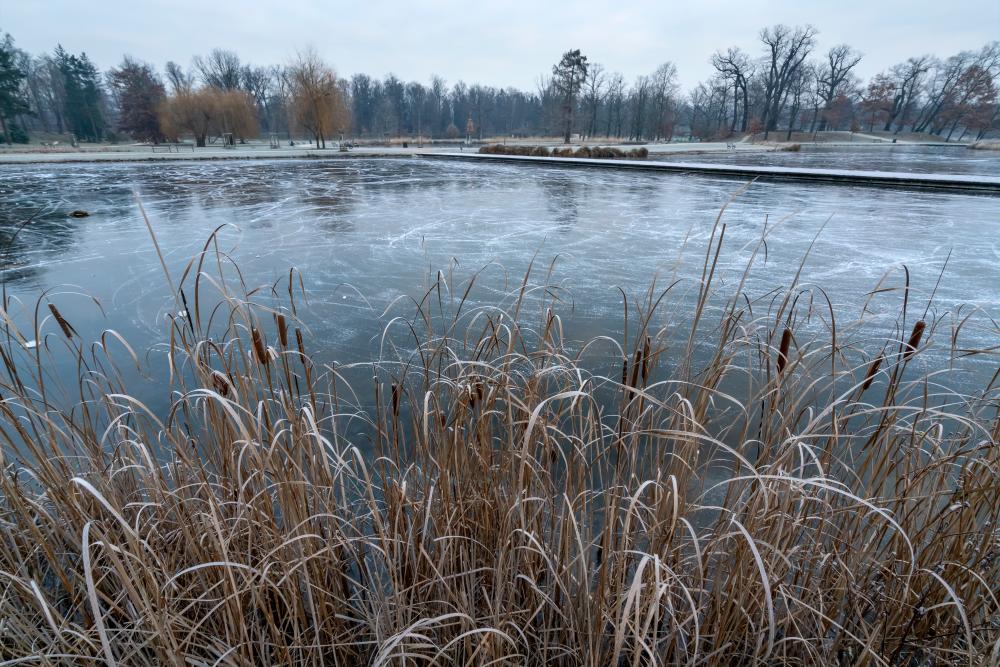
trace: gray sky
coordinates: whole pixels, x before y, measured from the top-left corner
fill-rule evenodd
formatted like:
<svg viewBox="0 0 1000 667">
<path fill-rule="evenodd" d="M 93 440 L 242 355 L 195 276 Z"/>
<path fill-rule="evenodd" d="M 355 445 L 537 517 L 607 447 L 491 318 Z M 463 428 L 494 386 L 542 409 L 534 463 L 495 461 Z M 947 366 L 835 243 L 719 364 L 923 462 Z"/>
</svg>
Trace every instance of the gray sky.
<svg viewBox="0 0 1000 667">
<path fill-rule="evenodd" d="M 932 3 L 925 0 L 687 0 L 643 0 L 555 2 L 548 0 L 493 2 L 454 0 L 391 2 L 383 0 L 0 0 L 0 31 L 11 32 L 18 46 L 34 53 L 51 50 L 58 42 L 72 52 L 86 51 L 102 70 L 116 64 L 125 52 L 161 67 L 170 59 L 187 66 L 193 56 L 217 47 L 234 50 L 245 60 L 257 64 L 286 63 L 304 46 L 313 45 L 344 77 L 359 71 L 378 76 L 391 72 L 404 79 L 426 81 L 436 72 L 451 84 L 459 80 L 531 89 L 566 49 L 579 48 L 591 59 L 625 75 L 629 81 L 668 60 L 675 62 L 685 90 L 711 75 L 708 59 L 714 50 L 736 44 L 757 55 L 756 33 L 763 25 L 811 23 L 819 29 L 819 51 L 845 41 L 866 54 L 857 72 L 865 78 L 909 56 L 930 53 L 944 56 L 1000 38 L 1000 0 L 952 0 Z"/>
</svg>

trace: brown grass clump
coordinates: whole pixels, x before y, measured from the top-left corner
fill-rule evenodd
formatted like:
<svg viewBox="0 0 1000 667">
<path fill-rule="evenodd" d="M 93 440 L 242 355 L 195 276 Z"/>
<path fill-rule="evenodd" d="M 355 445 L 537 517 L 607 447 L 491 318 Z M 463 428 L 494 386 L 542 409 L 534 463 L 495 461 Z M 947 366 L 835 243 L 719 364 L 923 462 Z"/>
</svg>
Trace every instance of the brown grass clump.
<svg viewBox="0 0 1000 667">
<path fill-rule="evenodd" d="M 636 304 L 625 303 L 622 327 L 581 346 L 564 339 L 556 287 L 529 274 L 507 298 L 481 306 L 453 297 L 476 287 L 433 281 L 409 323 L 394 317 L 383 334 L 385 357 L 327 366 L 312 358 L 292 279 L 272 291 L 289 295 L 281 306 L 257 304 L 254 290 L 218 278 L 220 310 L 203 291 L 212 258 L 200 258 L 177 284 L 177 300 L 191 306 L 169 329 L 170 411 L 156 415 L 129 394 L 116 363 L 125 342 L 109 331 L 91 348 L 58 312 L 22 331 L 4 311 L 0 534 L 0 660 L 13 664 L 204 665 L 434 664 L 521 665 L 841 665 L 994 664 L 1000 652 L 1000 456 L 995 387 L 971 397 L 942 396 L 934 368 L 921 376 L 916 366 L 933 342 L 936 321 L 877 345 L 877 362 L 845 338 L 842 322 L 823 335 L 804 323 L 823 320 L 794 285 L 760 303 L 739 293 L 715 304 L 714 265 L 726 227 L 718 225 L 710 239 L 696 301 L 683 316 L 686 328 L 658 327 L 672 291 L 653 288 Z M 80 377 L 68 397 L 56 391 L 49 355 L 60 351 L 77 357 Z M 137 365 L 142 358 L 125 345 L 124 357 Z"/>
<path fill-rule="evenodd" d="M 568 146 L 556 147 L 552 149 L 542 146 L 507 145 L 496 144 L 479 147 L 479 154 L 532 156 L 539 157 L 568 157 L 602 159 L 611 159 L 634 158 L 645 159 L 648 155 L 648 150 L 644 147 L 624 151 L 620 149 L 611 147 L 594 147 L 582 146 L 576 149 Z"/>
<path fill-rule="evenodd" d="M 481 154 L 526 156 L 547 157 L 550 155 L 548 148 L 543 146 L 507 145 L 496 144 L 479 147 L 481 148 L 477 151 Z"/>
<path fill-rule="evenodd" d="M 612 147 L 596 147 L 591 150 L 591 157 L 603 159 L 618 159 L 626 157 L 626 153 L 620 149 Z"/>
<path fill-rule="evenodd" d="M 790 144 L 786 144 L 781 146 L 778 150 L 785 152 L 797 152 L 801 151 L 802 146 L 798 143 L 792 143 Z"/>
<path fill-rule="evenodd" d="M 973 142 L 966 147 L 975 150 L 983 150 L 1000 151 L 1000 140 L 994 139 L 984 139 Z"/>
</svg>

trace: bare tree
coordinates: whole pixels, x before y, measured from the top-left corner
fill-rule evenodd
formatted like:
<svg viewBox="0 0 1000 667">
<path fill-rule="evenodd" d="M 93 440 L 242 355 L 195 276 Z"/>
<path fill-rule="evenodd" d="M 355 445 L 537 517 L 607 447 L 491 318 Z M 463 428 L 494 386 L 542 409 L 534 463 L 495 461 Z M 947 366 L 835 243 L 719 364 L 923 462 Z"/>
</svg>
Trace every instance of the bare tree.
<svg viewBox="0 0 1000 667">
<path fill-rule="evenodd" d="M 607 91 L 605 96 L 607 109 L 606 136 L 621 136 L 623 131 L 623 115 L 626 85 L 624 75 L 616 72 L 609 78 L 607 86 Z"/>
<path fill-rule="evenodd" d="M 674 101 L 678 89 L 677 78 L 677 68 L 672 62 L 666 62 L 659 66 L 650 77 L 651 112 L 652 130 L 654 139 L 666 138 L 668 141 L 672 138 L 675 121 Z"/>
<path fill-rule="evenodd" d="M 924 56 L 916 58 L 909 58 L 905 63 L 897 64 L 891 68 L 888 78 L 893 87 L 892 100 L 887 113 L 887 118 L 883 131 L 890 131 L 894 122 L 897 127 L 895 132 L 901 131 L 914 104 L 921 88 L 924 75 L 928 72 L 933 63 L 931 56 Z"/>
<path fill-rule="evenodd" d="M 760 39 L 765 48 L 764 69 L 764 95 L 761 121 L 763 125 L 766 137 L 768 132 L 775 129 L 786 101 L 789 88 L 815 44 L 816 29 L 809 25 L 792 28 L 781 24 L 761 30 Z"/>
<path fill-rule="evenodd" d="M 1000 76 L 1000 42 L 994 42 L 987 45 L 978 53 L 973 61 L 961 74 L 942 110 L 939 131 L 942 135 L 945 127 L 949 128 L 945 141 L 949 141 L 961 123 L 967 130 L 970 121 L 976 124 L 982 124 L 985 119 L 995 116 L 993 109 L 996 105 L 997 97 L 997 80 Z"/>
<path fill-rule="evenodd" d="M 587 135 L 592 136 L 597 133 L 597 119 L 599 109 L 604 99 L 605 91 L 605 82 L 604 67 L 597 63 L 592 63 L 589 68 L 584 86 L 584 101 L 588 111 L 589 121 Z"/>
<path fill-rule="evenodd" d="M 727 80 L 731 81 L 734 91 L 732 124 L 729 131 L 735 132 L 739 120 L 740 131 L 746 133 L 749 115 L 749 81 L 753 74 L 753 65 L 748 55 L 739 48 L 729 48 L 725 54 L 718 52 L 712 56 L 712 64 L 719 74 Z M 737 111 L 741 104 L 742 114 L 738 116 Z"/>
<path fill-rule="evenodd" d="M 732 80 L 717 73 L 707 82 L 699 83 L 689 95 L 688 120 L 692 135 L 704 139 L 713 138 L 722 133 L 724 127 L 727 134 L 731 132 L 731 127 L 728 120 L 729 104 L 729 97 L 731 90 L 735 96 Z"/>
<path fill-rule="evenodd" d="M 316 141 L 317 148 L 326 148 L 326 139 L 335 133 L 345 131 L 349 123 L 349 116 L 341 87 L 337 84 L 337 78 L 334 72 L 318 55 L 314 50 L 308 49 L 298 55 L 297 59 L 288 69 L 294 115 L 299 125 L 311 133 Z"/>
<path fill-rule="evenodd" d="M 423 85 L 417 82 L 412 82 L 406 85 L 405 92 L 408 104 L 412 111 L 414 126 L 418 140 L 422 136 L 423 124 L 422 125 L 424 106 L 427 96 L 427 92 Z"/>
<path fill-rule="evenodd" d="M 196 56 L 192 63 L 206 85 L 222 90 L 233 90 L 241 88 L 243 81 L 243 68 L 239 57 L 235 52 L 219 49 L 213 49 L 207 57 Z"/>
<path fill-rule="evenodd" d="M 428 120 L 432 135 L 446 131 L 448 123 L 447 109 L 448 105 L 446 81 L 441 77 L 437 75 L 432 75 L 428 93 L 428 111 L 430 116 Z"/>
<path fill-rule="evenodd" d="M 272 125 L 273 121 L 270 106 L 270 93 L 273 81 L 273 69 L 263 67 L 255 67 L 248 65 L 243 68 L 241 75 L 241 88 L 249 94 L 255 105 L 258 121 L 265 131 L 269 132 L 273 131 Z"/>
<path fill-rule="evenodd" d="M 808 64 L 796 69 L 789 86 L 788 95 L 790 106 L 788 121 L 788 126 L 786 136 L 786 141 L 790 140 L 796 125 L 799 121 L 799 116 L 808 95 L 811 86 L 811 82 L 815 79 L 815 75 L 812 69 Z"/>
<path fill-rule="evenodd" d="M 830 110 L 833 100 L 839 95 L 845 93 L 844 88 L 851 84 L 851 70 L 858 65 L 863 55 L 844 43 L 833 47 L 828 51 L 825 63 L 818 69 L 817 82 L 817 91 L 824 105 L 824 110 Z M 824 115 L 820 122 L 819 131 L 827 129 L 827 120 Z"/>
<path fill-rule="evenodd" d="M 941 134 L 951 121 L 945 112 L 965 104 L 982 90 L 981 84 L 986 81 L 993 82 L 1000 74 L 1000 42 L 991 42 L 978 52 L 965 51 L 950 57 L 944 61 L 937 61 L 933 69 L 933 75 L 927 86 L 927 97 L 913 128 L 917 132 L 929 131 Z"/>
<path fill-rule="evenodd" d="M 629 103 L 631 118 L 631 126 L 629 137 L 632 140 L 638 140 L 643 138 L 646 125 L 647 108 L 650 86 L 650 82 L 648 76 L 638 76 L 629 96 Z"/>
<path fill-rule="evenodd" d="M 43 131 L 48 132 L 55 128 L 61 133 L 63 122 L 57 89 L 59 85 L 58 78 L 53 78 L 49 56 L 34 57 L 24 54 L 26 57 L 20 66 L 27 72 L 25 84 L 35 116 Z"/>
<path fill-rule="evenodd" d="M 913 123 L 913 132 L 933 131 L 937 129 L 933 125 L 941 112 L 954 94 L 955 88 L 959 85 L 961 78 L 967 67 L 971 66 L 974 61 L 974 54 L 968 51 L 964 51 L 943 61 L 935 59 L 931 68 L 932 75 L 926 86 L 924 102 L 917 117 Z"/>
<path fill-rule="evenodd" d="M 165 67 L 167 81 L 170 85 L 172 95 L 177 95 L 191 90 L 193 86 L 193 77 L 185 72 L 176 62 L 168 61 Z"/>
</svg>

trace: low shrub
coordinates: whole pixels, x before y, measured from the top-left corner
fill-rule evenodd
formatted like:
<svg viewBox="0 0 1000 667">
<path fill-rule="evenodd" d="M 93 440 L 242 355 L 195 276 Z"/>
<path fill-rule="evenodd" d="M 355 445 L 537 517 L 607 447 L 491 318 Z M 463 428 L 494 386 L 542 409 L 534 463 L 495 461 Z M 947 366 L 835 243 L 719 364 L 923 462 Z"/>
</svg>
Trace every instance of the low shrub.
<svg viewBox="0 0 1000 667">
<path fill-rule="evenodd" d="M 596 147 L 591 149 L 591 157 L 601 159 L 618 159 L 626 157 L 626 153 L 620 149 L 612 147 Z"/>
<path fill-rule="evenodd" d="M 569 146 L 561 146 L 550 149 L 544 146 L 510 145 L 493 144 L 480 147 L 478 152 L 482 154 L 544 157 L 610 159 L 620 159 L 624 158 L 641 159 L 648 157 L 648 150 L 644 147 L 636 148 L 625 151 L 612 147 L 596 147 L 582 146 L 575 149 Z"/>
<path fill-rule="evenodd" d="M 507 145 L 495 144 L 481 147 L 478 152 L 481 154 L 504 155 L 524 156 L 547 157 L 550 155 L 548 149 L 543 146 L 513 145 Z"/>
</svg>

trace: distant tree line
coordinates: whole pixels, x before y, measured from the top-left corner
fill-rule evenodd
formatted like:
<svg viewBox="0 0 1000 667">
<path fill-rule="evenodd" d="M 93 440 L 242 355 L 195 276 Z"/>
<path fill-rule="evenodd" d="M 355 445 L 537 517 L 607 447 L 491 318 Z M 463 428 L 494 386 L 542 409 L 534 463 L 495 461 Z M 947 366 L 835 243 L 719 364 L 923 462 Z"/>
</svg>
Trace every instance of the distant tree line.
<svg viewBox="0 0 1000 667">
<path fill-rule="evenodd" d="M 716 74 L 689 94 L 688 111 L 691 133 L 699 137 L 720 137 L 738 133 L 807 132 L 834 130 L 931 133 L 948 139 L 972 136 L 979 139 L 1000 129 L 1000 105 L 997 98 L 1000 79 L 1000 42 L 992 42 L 975 51 L 965 51 L 944 59 L 926 55 L 910 58 L 878 74 L 865 84 L 853 71 L 864 56 L 846 44 L 834 46 L 818 57 L 814 57 L 816 30 L 810 26 L 792 28 L 780 25 L 760 31 L 761 56 L 755 57 L 736 46 L 713 54 L 711 61 Z"/>
<path fill-rule="evenodd" d="M 980 138 L 1000 130 L 1000 42 L 942 59 L 928 55 L 914 56 L 863 82 L 854 71 L 864 56 L 846 44 L 817 54 L 815 27 L 776 25 L 760 30 L 758 43 L 751 48 L 731 47 L 711 55 L 712 76 L 685 94 L 678 87 L 676 67 L 668 61 L 630 83 L 577 50 L 567 51 L 531 91 L 460 82 L 451 85 L 435 74 L 427 84 L 403 81 L 391 73 L 379 79 L 363 73 L 343 79 L 311 49 L 284 65 L 259 66 L 244 62 L 236 53 L 219 49 L 193 59 L 188 68 L 168 61 L 162 74 L 151 65 L 129 56 L 108 72 L 100 73 L 85 53 L 73 54 L 58 46 L 50 53 L 34 56 L 18 48 L 9 34 L 0 39 L 0 129 L 4 142 L 27 141 L 29 133 L 71 134 L 81 141 L 130 139 L 155 143 L 189 136 L 199 145 L 273 135 L 285 141 L 304 136 L 320 145 L 342 136 L 383 140 L 401 137 L 435 139 L 541 136 L 561 136 L 567 142 L 575 135 L 637 141 L 669 141 L 678 136 L 712 140 L 748 133 L 780 138 L 799 132 L 834 130 L 932 133 L 949 139 Z"/>
</svg>

